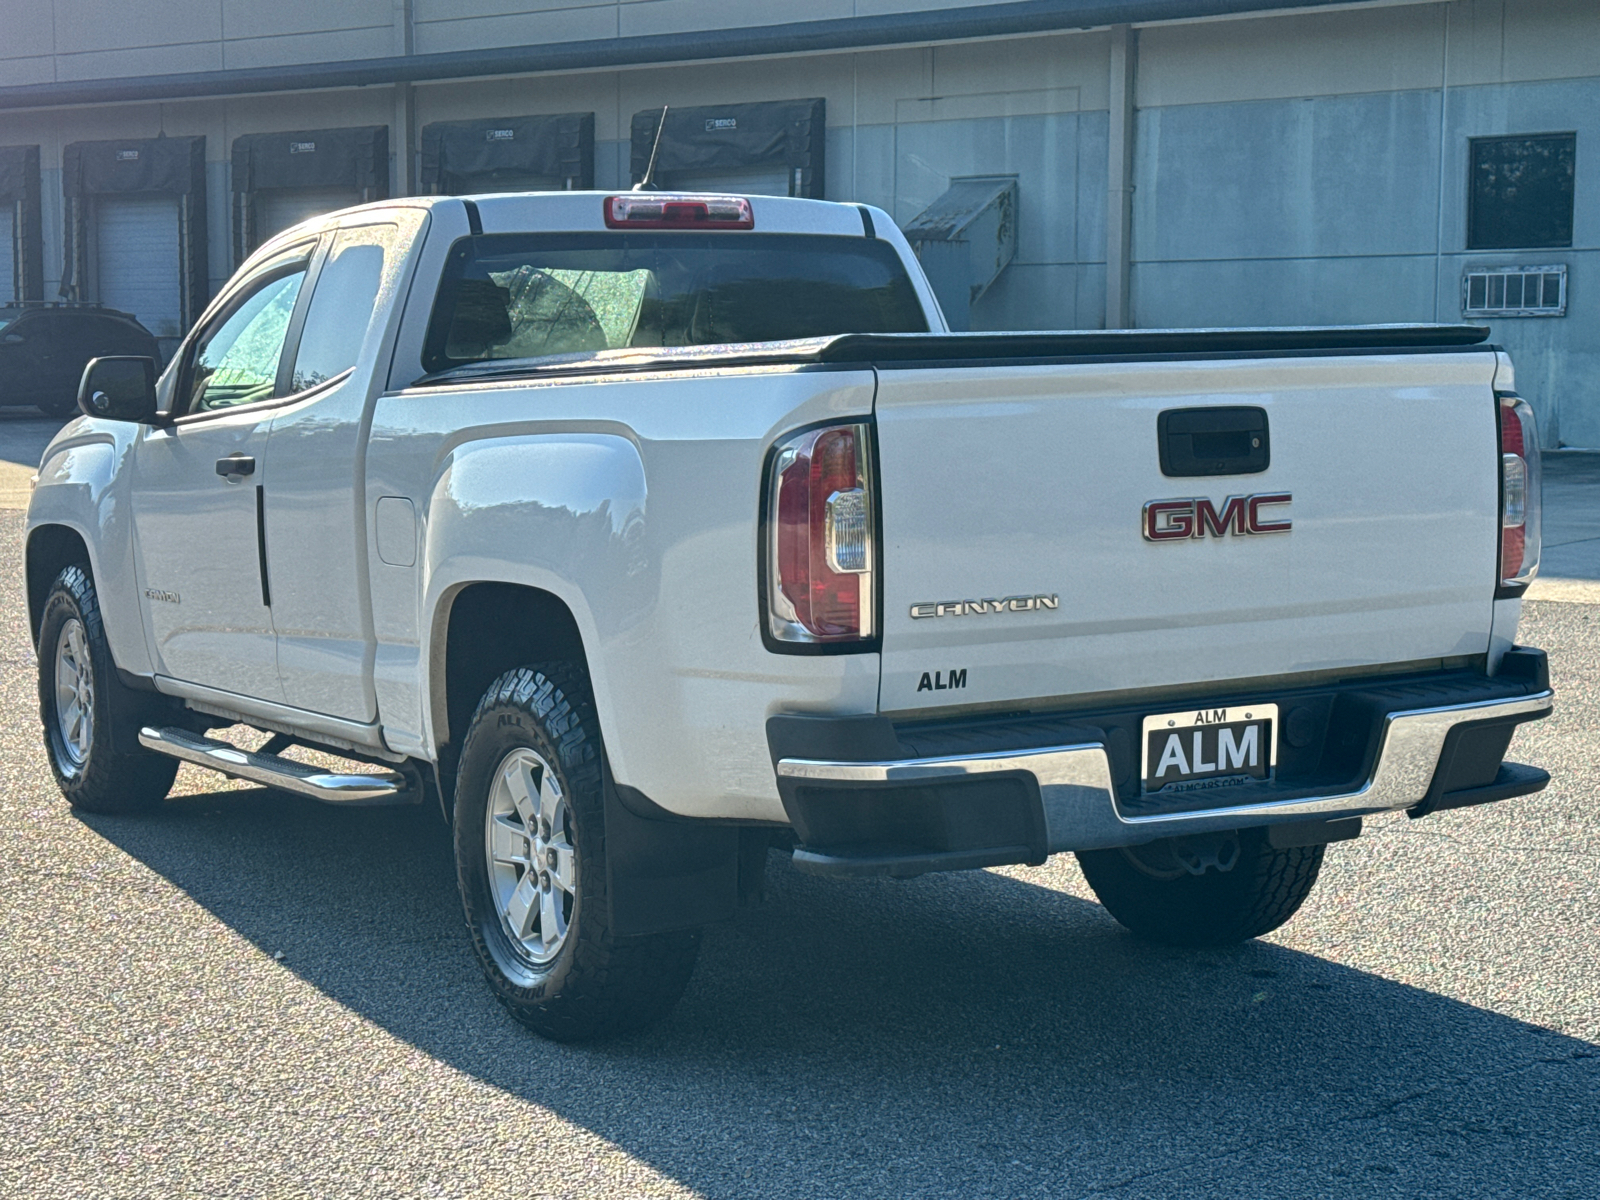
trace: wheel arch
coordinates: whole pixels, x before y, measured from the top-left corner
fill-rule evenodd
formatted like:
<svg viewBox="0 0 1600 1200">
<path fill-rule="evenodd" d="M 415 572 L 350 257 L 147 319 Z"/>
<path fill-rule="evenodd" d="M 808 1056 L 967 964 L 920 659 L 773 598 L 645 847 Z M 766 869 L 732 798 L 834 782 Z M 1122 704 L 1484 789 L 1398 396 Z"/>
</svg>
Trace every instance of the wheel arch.
<svg viewBox="0 0 1600 1200">
<path fill-rule="evenodd" d="M 440 795 L 448 818 L 453 799 L 455 771 L 461 744 L 472 714 L 491 683 L 508 669 L 554 661 L 573 661 L 588 670 L 587 654 L 576 616 L 564 600 L 552 592 L 531 585 L 496 581 L 479 581 L 457 585 L 445 592 L 433 615 L 428 676 L 428 700 Z"/>
<path fill-rule="evenodd" d="M 25 550 L 25 582 L 30 634 L 36 647 L 44 608 L 52 584 L 63 569 L 70 565 L 80 565 L 95 579 L 95 569 L 87 541 L 80 531 L 70 526 L 52 523 L 35 526 L 28 533 Z"/>
</svg>

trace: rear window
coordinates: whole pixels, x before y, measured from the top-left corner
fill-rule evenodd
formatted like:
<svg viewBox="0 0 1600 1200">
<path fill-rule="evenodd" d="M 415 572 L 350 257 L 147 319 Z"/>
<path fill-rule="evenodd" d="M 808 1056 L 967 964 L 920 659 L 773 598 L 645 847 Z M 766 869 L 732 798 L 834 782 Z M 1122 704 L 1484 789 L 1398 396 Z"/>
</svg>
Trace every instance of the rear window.
<svg viewBox="0 0 1600 1200">
<path fill-rule="evenodd" d="M 890 243 L 875 239 L 807 235 L 642 233 L 484 235 L 461 240 L 453 249 L 432 314 L 422 365 L 431 372 L 475 362 L 582 354 L 636 347 L 680 347 L 821 337 L 847 333 L 927 332 L 927 322 L 907 272 Z"/>
</svg>

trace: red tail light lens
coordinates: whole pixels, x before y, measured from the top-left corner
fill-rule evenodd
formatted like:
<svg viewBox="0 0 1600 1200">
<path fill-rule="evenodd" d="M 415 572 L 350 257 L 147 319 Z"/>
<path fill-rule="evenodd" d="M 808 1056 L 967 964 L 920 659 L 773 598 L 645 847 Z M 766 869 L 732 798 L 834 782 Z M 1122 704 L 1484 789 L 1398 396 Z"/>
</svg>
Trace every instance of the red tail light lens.
<svg viewBox="0 0 1600 1200">
<path fill-rule="evenodd" d="M 1523 587 L 1537 575 L 1541 550 L 1541 465 L 1537 430 L 1534 415 L 1525 401 L 1515 396 L 1503 395 L 1498 398 L 1501 474 L 1501 532 L 1499 568 L 1500 584 L 1504 587 Z"/>
<path fill-rule="evenodd" d="M 749 200 L 738 197 L 700 196 L 642 192 L 608 197 L 604 201 L 605 223 L 611 229 L 663 229 L 748 230 L 754 228 L 753 212 Z"/>
<path fill-rule="evenodd" d="M 768 485 L 768 632 L 776 641 L 813 644 L 861 641 L 874 635 L 874 508 L 869 449 L 870 427 L 856 424 L 810 431 L 779 445 L 774 455 Z"/>
</svg>

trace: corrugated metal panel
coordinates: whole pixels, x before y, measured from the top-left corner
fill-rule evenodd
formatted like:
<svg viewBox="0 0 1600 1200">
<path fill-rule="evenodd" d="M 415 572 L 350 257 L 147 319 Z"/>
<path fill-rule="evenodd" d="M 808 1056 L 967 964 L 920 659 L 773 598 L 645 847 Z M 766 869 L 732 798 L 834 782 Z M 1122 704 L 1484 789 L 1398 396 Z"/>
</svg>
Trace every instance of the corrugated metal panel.
<svg viewBox="0 0 1600 1200">
<path fill-rule="evenodd" d="M 95 198 L 97 299 L 104 305 L 132 313 L 156 336 L 173 336 L 182 333 L 178 201 L 171 196 L 104 196 Z"/>
<path fill-rule="evenodd" d="M 296 224 L 334 211 L 361 203 L 360 193 L 352 188 L 317 188 L 313 189 L 270 189 L 257 192 L 256 205 L 257 244 Z"/>
<path fill-rule="evenodd" d="M 8 205 L 0 208 L 0 302 L 5 302 L 15 299 L 15 265 L 14 213 L 13 208 Z"/>
</svg>

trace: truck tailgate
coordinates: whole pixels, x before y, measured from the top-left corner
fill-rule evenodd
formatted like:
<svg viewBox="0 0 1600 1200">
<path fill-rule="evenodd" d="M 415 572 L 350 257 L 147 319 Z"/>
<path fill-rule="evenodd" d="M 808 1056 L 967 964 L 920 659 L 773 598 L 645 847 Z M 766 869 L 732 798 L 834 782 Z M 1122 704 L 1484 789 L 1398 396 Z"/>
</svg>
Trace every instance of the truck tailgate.
<svg viewBox="0 0 1600 1200">
<path fill-rule="evenodd" d="M 1088 694 L 1244 680 L 1485 653 L 1488 645 L 1497 568 L 1499 479 L 1493 353 L 1478 351 L 1008 366 L 911 366 L 880 369 L 876 403 L 883 539 L 882 710 L 1055 701 Z M 1162 474 L 1157 416 L 1168 409 L 1258 407 L 1268 417 L 1270 464 L 1258 473 L 1176 478 Z M 1199 522 L 1207 536 L 1146 540 L 1144 509 L 1149 501 L 1206 499 L 1224 517 L 1230 496 L 1292 496 L 1258 509 L 1262 523 L 1290 522 L 1288 531 L 1250 534 L 1233 521 Z M 1181 528 L 1181 508 L 1160 527 Z"/>
</svg>

